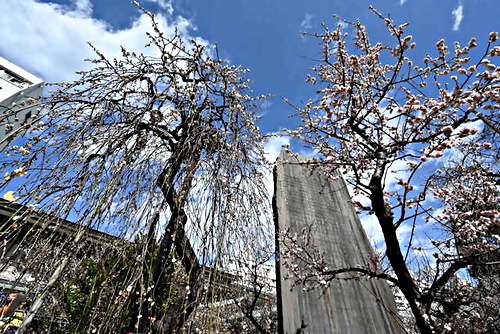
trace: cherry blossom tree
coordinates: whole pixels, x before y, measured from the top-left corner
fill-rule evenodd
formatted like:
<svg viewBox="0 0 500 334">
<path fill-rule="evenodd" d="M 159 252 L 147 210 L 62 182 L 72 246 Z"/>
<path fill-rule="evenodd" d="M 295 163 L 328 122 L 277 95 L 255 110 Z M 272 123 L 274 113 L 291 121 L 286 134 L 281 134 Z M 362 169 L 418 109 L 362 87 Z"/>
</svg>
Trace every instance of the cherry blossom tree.
<svg viewBox="0 0 500 334">
<path fill-rule="evenodd" d="M 29 208 L 15 224 L 10 220 L 4 227 L 15 232 L 29 215 L 37 215 L 39 229 L 46 232 L 51 220 L 57 217 L 77 222 L 79 227 L 72 237 L 56 243 L 50 235 L 34 248 L 38 229 L 23 241 L 28 253 L 27 270 L 35 277 L 26 299 L 32 302 L 23 327 L 28 327 L 45 303 L 53 297 L 56 289 L 75 300 L 78 291 L 92 291 L 93 305 L 97 305 L 100 316 L 88 316 L 84 327 L 95 332 L 108 333 L 122 330 L 123 322 L 130 323 L 131 331 L 175 333 L 189 325 L 195 310 L 198 320 L 216 326 L 218 314 L 211 318 L 209 304 L 216 301 L 219 272 L 241 270 L 233 263 L 245 263 L 272 253 L 274 236 L 269 229 L 268 197 L 263 184 L 264 157 L 261 136 L 256 125 L 256 101 L 263 97 L 252 97 L 243 69 L 226 63 L 217 57 L 217 50 L 197 40 L 187 41 L 177 34 L 166 36 L 152 13 L 142 11 L 151 18 L 152 28 L 149 38 L 150 56 L 123 49 L 121 59 L 109 59 L 95 48 L 96 58 L 89 60 L 95 67 L 78 73 L 80 77 L 74 82 L 57 84 L 49 96 L 40 101 L 28 101 L 40 108 L 36 122 L 24 125 L 28 131 L 27 139 L 9 147 L 1 163 L 4 174 L 2 189 L 17 188 L 16 201 Z M 99 252 L 84 256 L 90 229 L 103 231 L 117 238 L 102 245 Z M 88 282 L 98 282 L 89 287 L 75 282 L 85 280 L 81 273 L 99 273 L 99 279 L 87 276 Z M 115 258 L 112 262 L 102 260 L 107 256 Z M 242 294 L 252 290 L 246 286 Z"/>
<path fill-rule="evenodd" d="M 389 268 L 383 272 L 375 260 L 361 268 L 332 268 L 307 237 L 284 236 L 289 257 L 288 263 L 297 283 L 313 288 L 326 285 L 344 272 L 352 272 L 361 277 L 385 279 L 395 285 L 405 297 L 420 333 L 454 332 L 452 318 L 473 313 L 465 297 L 447 317 L 439 316 L 446 307 L 444 295 L 460 284 L 469 294 L 475 283 L 463 283 L 468 266 L 483 267 L 493 265 L 496 261 L 485 261 L 485 254 L 498 254 L 500 236 L 493 231 L 500 225 L 498 155 L 498 113 L 500 98 L 500 68 L 495 65 L 500 54 L 497 33 L 491 33 L 488 40 L 481 47 L 474 37 L 466 46 L 456 42 L 451 50 L 443 39 L 436 42 L 436 55 L 426 55 L 421 63 L 409 58 L 417 45 L 406 31 L 408 24 L 397 25 L 391 20 L 372 10 L 385 24 L 390 35 L 390 42 L 372 42 L 363 23 L 343 21 L 333 30 L 324 25 L 324 32 L 311 35 L 319 40 L 322 55 L 306 80 L 317 87 L 317 98 L 295 109 L 303 124 L 288 132 L 318 152 L 318 157 L 308 161 L 335 178 L 340 172 L 355 194 L 354 205 L 361 214 L 374 215 L 382 231 Z M 398 232 L 404 228 L 412 233 L 404 240 Z M 423 236 L 429 237 L 426 243 L 419 242 Z M 427 232 L 417 236 L 415 232 L 423 229 Z M 416 261 L 426 265 L 419 268 Z"/>
</svg>

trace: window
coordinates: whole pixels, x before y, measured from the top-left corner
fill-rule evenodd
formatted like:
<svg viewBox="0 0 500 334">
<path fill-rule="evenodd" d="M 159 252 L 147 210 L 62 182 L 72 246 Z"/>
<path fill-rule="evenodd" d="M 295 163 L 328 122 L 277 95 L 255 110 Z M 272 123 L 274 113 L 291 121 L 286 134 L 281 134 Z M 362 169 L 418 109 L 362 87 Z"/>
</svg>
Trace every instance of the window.
<svg viewBox="0 0 500 334">
<path fill-rule="evenodd" d="M 23 87 L 27 82 L 21 77 L 20 77 L 17 75 L 0 67 L 0 78 L 1 78 L 19 87 Z"/>
</svg>

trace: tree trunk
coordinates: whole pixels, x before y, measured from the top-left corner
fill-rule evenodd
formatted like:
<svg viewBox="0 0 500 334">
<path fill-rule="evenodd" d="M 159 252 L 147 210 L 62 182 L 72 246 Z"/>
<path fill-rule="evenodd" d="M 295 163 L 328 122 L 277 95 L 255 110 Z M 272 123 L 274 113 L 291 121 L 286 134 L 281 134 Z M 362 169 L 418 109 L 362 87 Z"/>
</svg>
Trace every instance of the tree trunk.
<svg viewBox="0 0 500 334">
<path fill-rule="evenodd" d="M 159 286 L 170 271 L 172 251 L 174 249 L 189 277 L 190 292 L 187 297 L 188 306 L 181 310 L 177 310 L 176 314 L 183 315 L 179 320 L 172 324 L 168 324 L 168 331 L 162 329 L 161 333 L 178 333 L 191 313 L 194 311 L 201 285 L 197 283 L 201 276 L 201 269 L 194 251 L 184 229 L 187 222 L 187 216 L 184 208 L 192 183 L 197 163 L 201 154 L 200 149 L 190 153 L 191 157 L 185 155 L 181 141 L 179 147 L 175 150 L 158 179 L 157 183 L 160 188 L 169 207 L 171 215 L 160 244 L 153 269 L 151 282 L 155 286 L 145 295 L 141 310 L 141 316 L 139 320 L 139 332 L 144 333 L 150 330 L 154 333 L 158 330 L 152 325 L 150 319 L 161 319 L 159 312 L 162 305 Z M 174 187 L 175 178 L 181 173 L 182 163 L 188 161 L 186 174 L 181 182 L 178 193 Z M 150 298 L 154 303 L 148 302 Z"/>
<path fill-rule="evenodd" d="M 386 245 L 386 254 L 395 273 L 399 282 L 399 287 L 407 300 L 414 315 L 418 329 L 423 334 L 429 334 L 433 333 L 432 329 L 430 325 L 423 315 L 423 310 L 420 309 L 418 301 L 420 294 L 418 289 L 409 271 L 404 259 L 397 236 L 392 212 L 386 205 L 384 199 L 381 174 L 376 173 L 372 178 L 370 184 L 371 195 L 370 196 L 372 207 L 378 220 L 383 232 Z"/>
</svg>

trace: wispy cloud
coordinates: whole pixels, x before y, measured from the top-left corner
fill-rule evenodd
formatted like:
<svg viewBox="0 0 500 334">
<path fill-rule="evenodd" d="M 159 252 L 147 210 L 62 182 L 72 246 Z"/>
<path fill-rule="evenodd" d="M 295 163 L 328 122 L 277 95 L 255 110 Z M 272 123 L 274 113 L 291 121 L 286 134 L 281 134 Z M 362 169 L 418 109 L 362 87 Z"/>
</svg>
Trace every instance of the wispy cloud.
<svg viewBox="0 0 500 334">
<path fill-rule="evenodd" d="M 313 15 L 306 13 L 305 14 L 304 18 L 300 24 L 300 27 L 303 29 L 311 29 L 312 27 L 311 20 L 312 22 Z"/>
<path fill-rule="evenodd" d="M 268 99 L 264 99 L 266 100 L 260 100 L 262 101 L 258 104 L 260 109 L 265 112 L 269 110 L 273 105 L 273 103 Z"/>
<path fill-rule="evenodd" d="M 82 16 L 90 16 L 92 13 L 93 8 L 90 0 L 76 0 L 75 4 L 76 8 L 76 10 L 75 12 L 83 14 Z"/>
<path fill-rule="evenodd" d="M 463 5 L 459 5 L 457 8 L 452 11 L 452 14 L 454 17 L 455 18 L 453 28 L 454 31 L 458 31 L 459 29 L 459 27 L 463 19 Z"/>
<path fill-rule="evenodd" d="M 348 28 L 348 24 L 345 22 L 341 20 L 338 20 L 337 23 L 337 25 L 340 25 L 342 30 L 346 29 Z"/>
<path fill-rule="evenodd" d="M 167 0 L 145 0 L 148 2 L 155 3 L 162 9 L 166 11 L 170 14 L 174 13 L 173 12 L 173 8 L 171 2 Z"/>
<path fill-rule="evenodd" d="M 400 5 L 402 5 L 406 2 L 408 1 L 406 0 L 400 0 Z"/>
</svg>

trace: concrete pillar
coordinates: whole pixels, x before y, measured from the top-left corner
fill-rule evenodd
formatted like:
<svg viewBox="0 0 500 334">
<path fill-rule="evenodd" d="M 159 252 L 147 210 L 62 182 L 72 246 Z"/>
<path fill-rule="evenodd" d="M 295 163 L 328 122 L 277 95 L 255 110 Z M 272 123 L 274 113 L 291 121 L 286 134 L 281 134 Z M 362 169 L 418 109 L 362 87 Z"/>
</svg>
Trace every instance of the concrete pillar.
<svg viewBox="0 0 500 334">
<path fill-rule="evenodd" d="M 351 203 L 343 178 L 329 179 L 318 169 L 306 164 L 298 163 L 308 158 L 302 156 L 296 157 L 282 151 L 280 158 L 284 162 L 276 167 L 274 173 L 275 184 L 274 205 L 276 230 L 281 231 L 290 228 L 292 232 L 300 233 L 303 227 L 313 223 L 312 234 L 314 242 L 325 255 L 330 270 L 348 267 L 357 267 L 368 268 L 370 259 L 375 255 Z M 323 333 L 356 334 L 404 333 L 397 315 L 393 294 L 385 280 L 373 278 L 349 279 L 334 279 L 330 287 L 305 292 L 300 285 L 292 289 L 292 281 L 282 279 L 289 273 L 278 258 L 277 266 L 278 298 L 278 308 L 280 333 L 286 334 L 307 333 L 316 334 Z"/>
</svg>

